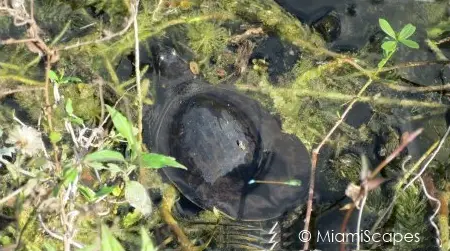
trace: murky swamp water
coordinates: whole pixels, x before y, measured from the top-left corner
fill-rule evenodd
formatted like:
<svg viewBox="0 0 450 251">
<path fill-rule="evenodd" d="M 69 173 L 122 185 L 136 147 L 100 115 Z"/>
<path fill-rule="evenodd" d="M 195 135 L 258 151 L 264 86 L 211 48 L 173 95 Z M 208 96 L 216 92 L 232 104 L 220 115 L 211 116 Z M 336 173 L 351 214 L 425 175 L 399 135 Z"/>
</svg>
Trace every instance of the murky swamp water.
<svg viewBox="0 0 450 251">
<path fill-rule="evenodd" d="M 243 74 L 236 74 L 236 57 L 242 57 L 242 46 L 227 44 L 212 56 L 199 57 L 192 48 L 185 28 L 170 27 L 163 36 L 156 36 L 141 42 L 141 68 L 149 67 L 143 78 L 150 79 L 150 95 L 155 104 L 147 106 L 144 118 L 144 142 L 153 151 L 174 156 L 185 165 L 189 167 L 189 171 L 170 169 L 161 172 L 166 182 L 172 182 L 182 191 L 181 198 L 176 205 L 176 214 L 190 233 L 205 226 L 205 219 L 197 217 L 202 210 L 216 208 L 233 219 L 218 227 L 217 234 L 208 250 L 241 250 L 242 246 L 280 250 L 299 250 L 302 246 L 297 234 L 302 231 L 310 169 L 310 153 L 338 118 L 337 113 L 343 112 L 349 100 L 320 95 L 326 92 L 353 95 L 367 81 L 362 75 L 352 76 L 348 69 L 315 78 L 304 77 L 315 69 L 331 62 L 331 58 L 316 55 L 297 46 L 269 29 L 264 36 L 248 39 L 253 46 L 244 59 L 245 67 Z M 358 102 L 346 118 L 345 123 L 322 150 L 319 159 L 311 230 L 313 234 L 312 247 L 323 250 L 338 250 L 339 242 L 317 241 L 317 233 L 339 232 L 345 212 L 339 209 L 351 201 L 344 193 L 349 182 L 358 182 L 362 155 L 367 156 L 371 168 L 375 167 L 397 147 L 402 134 L 423 127 L 425 132 L 380 174 L 388 180 L 370 195 L 363 216 L 362 229 L 371 229 L 389 204 L 394 195 L 395 183 L 401 175 L 401 162 L 409 154 L 416 160 L 444 133 L 447 126 L 445 106 L 449 104 L 447 95 L 443 92 L 411 93 L 390 88 L 377 82 L 367 89 L 368 102 Z M 425 41 L 429 30 L 449 18 L 447 1 L 379 0 L 276 0 L 277 5 L 322 36 L 325 48 L 335 52 L 346 53 L 364 61 L 364 67 L 373 68 L 382 53 L 379 47 L 385 35 L 378 26 L 378 18 L 386 18 L 396 30 L 410 22 L 418 28 L 413 38 L 421 45 L 417 51 L 402 46 L 389 63 L 390 66 L 415 61 L 436 62 L 436 53 L 429 49 Z M 400 202 L 379 225 L 376 232 L 401 232 L 416 231 L 422 236 L 419 243 L 397 246 L 387 243 L 369 243 L 364 248 L 376 250 L 437 250 L 433 231 L 427 219 L 433 210 L 418 189 L 414 194 Z M 119 83 L 134 77 L 134 53 L 128 50 L 115 54 L 108 69 L 100 58 L 107 58 L 114 53 L 103 48 L 91 51 L 81 59 L 93 59 L 80 68 L 76 53 L 67 55 L 60 67 L 87 79 L 92 78 L 92 69 L 98 69 L 98 75 L 109 76 L 113 70 Z M 431 63 L 418 67 L 401 68 L 381 75 L 383 79 L 399 79 L 402 84 L 415 87 L 445 85 L 450 77 L 449 65 L 442 63 Z M 105 18 L 112 13 L 94 13 L 87 8 L 86 12 L 78 15 L 80 21 L 73 19 L 73 27 L 60 41 L 65 42 L 89 32 L 87 16 L 94 20 Z M 26 104 L 23 94 L 21 98 L 7 97 L 0 101 L 3 106 L 17 109 L 17 116 L 24 121 L 36 121 L 31 104 Z M 236 23 L 232 21 L 216 24 L 234 34 L 242 33 L 249 27 L 265 26 L 260 22 L 247 20 Z M 442 184 L 447 183 L 449 148 L 445 146 L 434 169 Z M 299 179 L 302 183 L 300 187 L 269 185 L 250 186 L 249 180 L 278 180 Z M 10 28 L 0 31 L 0 38 L 19 37 L 22 31 L 9 24 Z M 46 31 L 54 36 L 62 29 L 62 24 L 47 20 Z M 0 62 L 9 60 L 16 55 L 3 46 L 0 53 Z M 348 232 L 356 232 L 357 213 L 353 213 L 348 225 Z M 78 9 L 75 5 L 61 4 L 67 14 Z M 270 240 L 274 235 L 267 233 L 274 225 L 277 233 L 275 246 Z M 302 89 L 311 91 L 299 97 L 290 94 Z M 307 84 L 294 86 L 290 84 L 303 77 Z M 50 14 L 56 12 L 51 7 L 38 2 L 36 9 L 45 5 Z M 416 105 L 404 105 L 401 100 L 419 101 Z M 196 73 L 190 62 L 200 65 L 200 73 Z M 154 234 L 161 240 L 167 237 L 165 232 Z M 207 238 L 197 238 L 198 244 L 206 243 Z M 449 51 L 442 45 L 443 55 L 450 55 Z M 88 109 L 80 105 L 79 111 L 87 113 Z M 424 103 L 436 103 L 442 107 L 433 107 Z M 79 95 L 96 96 L 88 94 L 80 89 Z M 206 1 L 198 7 L 208 9 Z M 263 73 L 257 71 L 262 67 L 268 67 Z M 39 71 L 33 77 L 43 77 Z M 390 99 L 381 102 L 380 96 Z M 36 67 L 44 67 L 41 60 Z M 22 60 L 33 60 L 29 55 Z M 355 248 L 354 242 L 346 247 Z M 263 82 L 272 87 L 263 87 Z"/>
</svg>

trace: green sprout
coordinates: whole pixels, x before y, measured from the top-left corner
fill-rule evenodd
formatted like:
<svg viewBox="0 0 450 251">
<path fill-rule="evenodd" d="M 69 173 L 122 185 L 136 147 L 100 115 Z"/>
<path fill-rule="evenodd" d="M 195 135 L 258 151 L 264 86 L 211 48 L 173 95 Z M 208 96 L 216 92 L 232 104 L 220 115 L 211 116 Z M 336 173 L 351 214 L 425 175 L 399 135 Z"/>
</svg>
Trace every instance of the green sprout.
<svg viewBox="0 0 450 251">
<path fill-rule="evenodd" d="M 379 24 L 381 28 L 388 36 L 381 46 L 383 50 L 384 57 L 377 66 L 380 68 L 382 68 L 394 53 L 397 49 L 399 44 L 400 43 L 410 48 L 417 49 L 419 48 L 419 44 L 414 41 L 409 39 L 415 32 L 416 28 L 413 24 L 408 24 L 403 27 L 399 33 L 396 33 L 392 27 L 387 20 L 380 18 L 379 20 Z"/>
<path fill-rule="evenodd" d="M 51 70 L 49 72 L 49 78 L 53 83 L 60 84 L 65 84 L 81 82 L 83 81 L 80 78 L 76 77 L 64 76 L 64 70 L 60 70 L 58 75 L 55 71 Z"/>
</svg>

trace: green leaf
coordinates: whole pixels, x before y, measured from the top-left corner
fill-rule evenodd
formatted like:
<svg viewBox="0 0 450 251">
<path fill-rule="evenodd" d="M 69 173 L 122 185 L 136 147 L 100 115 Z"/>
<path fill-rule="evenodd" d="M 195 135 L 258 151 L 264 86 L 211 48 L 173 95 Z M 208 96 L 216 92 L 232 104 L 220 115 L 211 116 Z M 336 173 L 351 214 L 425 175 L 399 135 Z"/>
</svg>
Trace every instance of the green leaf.
<svg viewBox="0 0 450 251">
<path fill-rule="evenodd" d="M 75 180 L 75 179 L 78 175 L 78 170 L 76 168 L 70 167 L 68 168 L 66 168 L 63 172 L 63 182 L 62 184 L 66 186 Z"/>
<path fill-rule="evenodd" d="M 83 120 L 75 115 L 74 113 L 73 115 L 74 110 L 73 109 L 72 101 L 69 97 L 68 100 L 66 102 L 65 109 L 68 115 L 69 115 L 69 119 L 70 121 L 79 125 L 83 125 Z"/>
<path fill-rule="evenodd" d="M 101 251 L 125 251 L 121 244 L 119 242 L 113 235 L 109 229 L 103 224 L 102 223 L 101 230 Z"/>
<path fill-rule="evenodd" d="M 128 143 L 131 147 L 133 150 L 137 150 L 136 145 L 137 147 L 137 141 L 133 133 L 132 125 L 131 124 L 125 116 L 115 109 L 113 107 L 106 105 L 108 111 L 112 119 L 114 126 L 119 133 L 124 137 L 125 137 Z"/>
<path fill-rule="evenodd" d="M 76 77 L 68 77 L 64 78 L 64 79 L 67 84 L 68 82 L 77 83 L 82 82 L 82 80 L 80 78 Z"/>
<path fill-rule="evenodd" d="M 93 168 L 98 171 L 102 170 L 107 169 L 102 163 L 98 162 L 87 162 L 89 163 L 85 163 L 90 167 Z"/>
<path fill-rule="evenodd" d="M 122 188 L 119 186 L 115 186 L 112 192 L 112 195 L 117 197 L 120 196 L 121 196 L 122 192 Z"/>
<path fill-rule="evenodd" d="M 385 42 L 381 45 L 382 49 L 388 53 L 393 51 L 395 50 L 397 45 L 397 41 L 387 41 Z"/>
<path fill-rule="evenodd" d="M 294 180 L 289 180 L 284 182 L 284 184 L 291 186 L 301 186 L 302 183 L 301 180 L 292 179 Z"/>
<path fill-rule="evenodd" d="M 65 73 L 64 69 L 60 69 L 58 70 L 59 74 L 59 80 L 65 79 L 64 78 Z"/>
<path fill-rule="evenodd" d="M 410 40 L 401 40 L 402 41 L 399 41 L 405 45 L 410 48 L 417 49 L 419 48 L 419 44 L 417 42 Z"/>
<path fill-rule="evenodd" d="M 80 192 L 85 198 L 87 201 L 91 202 L 95 200 L 96 198 L 96 194 L 93 190 L 88 187 L 83 185 L 79 185 L 78 188 Z"/>
<path fill-rule="evenodd" d="M 125 162 L 125 160 L 122 154 L 116 151 L 108 150 L 100 150 L 89 154 L 84 157 L 84 161 L 89 162 Z"/>
<path fill-rule="evenodd" d="M 123 218 L 123 219 L 122 223 L 125 228 L 129 228 L 133 226 L 134 225 L 140 221 L 143 217 L 142 213 L 137 210 L 135 210 L 135 211 L 127 213 Z"/>
<path fill-rule="evenodd" d="M 179 168 L 187 170 L 187 168 L 183 165 L 179 163 L 175 160 L 175 158 L 159 154 L 153 153 L 146 153 L 141 155 L 141 159 L 142 167 L 147 168 L 158 169 L 164 167 L 172 167 Z"/>
<path fill-rule="evenodd" d="M 49 136 L 51 143 L 55 144 L 61 140 L 62 138 L 62 134 L 58 132 L 52 131 Z"/>
<path fill-rule="evenodd" d="M 398 40 L 404 40 L 408 38 L 413 35 L 416 29 L 416 27 L 415 26 L 411 24 L 408 24 L 404 26 L 398 35 Z"/>
<path fill-rule="evenodd" d="M 141 233 L 142 242 L 141 251 L 156 251 L 156 249 L 153 244 L 145 228 L 141 227 L 140 231 Z"/>
<path fill-rule="evenodd" d="M 74 123 L 79 125 L 83 125 L 83 120 L 80 118 L 72 114 L 70 118 L 69 119 L 70 121 Z"/>
<path fill-rule="evenodd" d="M 49 75 L 49 79 L 53 81 L 54 82 L 58 82 L 59 78 L 57 74 L 52 70 L 50 70 L 48 74 Z"/>
<path fill-rule="evenodd" d="M 62 186 L 67 186 L 72 182 L 75 180 L 78 175 L 78 171 L 77 169 L 72 167 L 68 167 L 63 170 L 63 175 L 62 182 L 55 186 L 55 187 L 52 192 L 55 197 L 58 195 L 60 190 Z"/>
<path fill-rule="evenodd" d="M 396 34 L 395 32 L 387 20 L 380 18 L 379 21 L 380 28 L 389 36 L 393 38 L 394 39 L 396 39 Z"/>
<path fill-rule="evenodd" d="M 69 115 L 73 115 L 73 110 L 72 101 L 69 97 L 68 100 L 66 102 L 65 109 L 66 111 Z"/>
<path fill-rule="evenodd" d="M 95 197 L 98 198 L 99 198 L 106 195 L 110 194 L 115 188 L 115 186 L 109 187 L 110 186 L 105 186 L 103 187 L 99 190 L 99 191 L 95 193 Z"/>
<path fill-rule="evenodd" d="M 123 171 L 123 169 L 119 166 L 113 163 L 107 163 L 107 167 L 106 169 L 111 172 L 112 175 L 114 176 L 118 173 Z"/>
<path fill-rule="evenodd" d="M 152 209 L 152 203 L 150 198 L 144 186 L 138 182 L 136 181 L 130 181 L 126 183 L 125 190 L 125 198 L 129 204 L 138 210 L 144 215 L 147 215 L 151 213 Z"/>
</svg>

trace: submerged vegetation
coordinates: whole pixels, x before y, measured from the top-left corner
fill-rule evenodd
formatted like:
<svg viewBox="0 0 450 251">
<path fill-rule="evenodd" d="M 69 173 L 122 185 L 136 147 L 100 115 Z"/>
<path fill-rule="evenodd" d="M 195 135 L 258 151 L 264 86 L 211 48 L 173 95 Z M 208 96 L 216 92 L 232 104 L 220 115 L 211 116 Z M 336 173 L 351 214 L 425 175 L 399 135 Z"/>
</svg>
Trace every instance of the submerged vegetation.
<svg viewBox="0 0 450 251">
<path fill-rule="evenodd" d="M 378 33 L 358 51 L 331 48 L 333 38 L 342 27 L 334 27 L 333 18 L 329 18 L 323 29 L 302 22 L 271 0 L 227 0 L 213 1 L 181 0 L 53 1 L 13 0 L 0 3 L 0 250 L 163 250 L 171 248 L 186 250 L 227 249 L 234 239 L 223 239 L 232 222 L 217 210 L 187 217 L 180 212 L 179 192 L 157 172 L 162 168 L 187 168 L 172 157 L 154 153 L 142 144 L 142 111 L 144 106 L 151 106 L 157 97 L 153 73 L 157 67 L 152 46 L 159 43 L 173 46 L 194 75 L 217 85 L 230 85 L 257 100 L 279 119 L 284 132 L 298 137 L 312 153 L 312 175 L 310 184 L 303 184 L 298 180 L 250 180 L 249 185 L 267 184 L 286 187 L 309 186 L 320 196 L 337 193 L 338 197 L 315 205 L 311 194 L 306 206 L 288 213 L 281 231 L 296 237 L 301 229 L 295 229 L 305 220 L 305 230 L 316 229 L 314 222 L 344 195 L 348 197 L 342 209 L 358 215 L 357 220 L 339 219 L 343 229 L 361 227 L 377 232 L 420 233 L 421 242 L 396 246 L 391 243 L 364 243 L 367 247 L 388 250 L 409 250 L 432 247 L 449 250 L 448 193 L 448 149 L 446 125 L 437 126 L 449 107 L 448 96 L 449 85 L 420 85 L 403 71 L 441 65 L 442 78 L 448 80 L 448 53 L 442 45 L 448 42 L 449 19 L 442 13 L 420 24 L 420 29 L 427 29 L 427 35 L 417 34 L 415 24 L 405 24 L 397 33 L 383 16 L 370 26 Z M 253 52 L 267 42 L 269 38 L 276 38 L 287 53 L 275 58 Z M 411 62 L 403 60 L 427 45 L 435 58 Z M 280 234 L 276 242 L 285 250 L 300 249 L 298 240 L 289 241 Z M 416 122 L 423 123 L 424 131 L 412 131 Z M 443 9 L 441 5 L 422 3 L 429 8 Z M 412 163 L 405 161 L 408 154 L 414 154 Z M 284 61 L 288 55 L 294 58 L 290 65 Z M 368 154 L 368 160 L 359 156 Z"/>
</svg>

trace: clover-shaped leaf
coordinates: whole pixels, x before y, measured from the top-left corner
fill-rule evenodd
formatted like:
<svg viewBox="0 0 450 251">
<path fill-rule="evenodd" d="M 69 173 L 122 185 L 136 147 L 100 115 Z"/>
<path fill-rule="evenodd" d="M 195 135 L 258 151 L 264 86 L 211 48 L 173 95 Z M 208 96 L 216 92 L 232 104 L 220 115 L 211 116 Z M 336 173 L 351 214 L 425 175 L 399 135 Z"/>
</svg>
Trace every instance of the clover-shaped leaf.
<svg viewBox="0 0 450 251">
<path fill-rule="evenodd" d="M 398 39 L 399 41 L 408 39 L 410 37 L 413 35 L 416 29 L 416 27 L 415 26 L 411 24 L 408 24 L 404 26 L 398 35 Z"/>
<path fill-rule="evenodd" d="M 400 40 L 400 42 L 410 48 L 417 49 L 419 48 L 419 44 L 417 42 L 407 39 L 405 40 Z"/>
<path fill-rule="evenodd" d="M 382 30 L 389 36 L 394 39 L 396 39 L 396 34 L 395 32 L 387 20 L 380 18 L 379 20 L 379 24 Z"/>
</svg>

